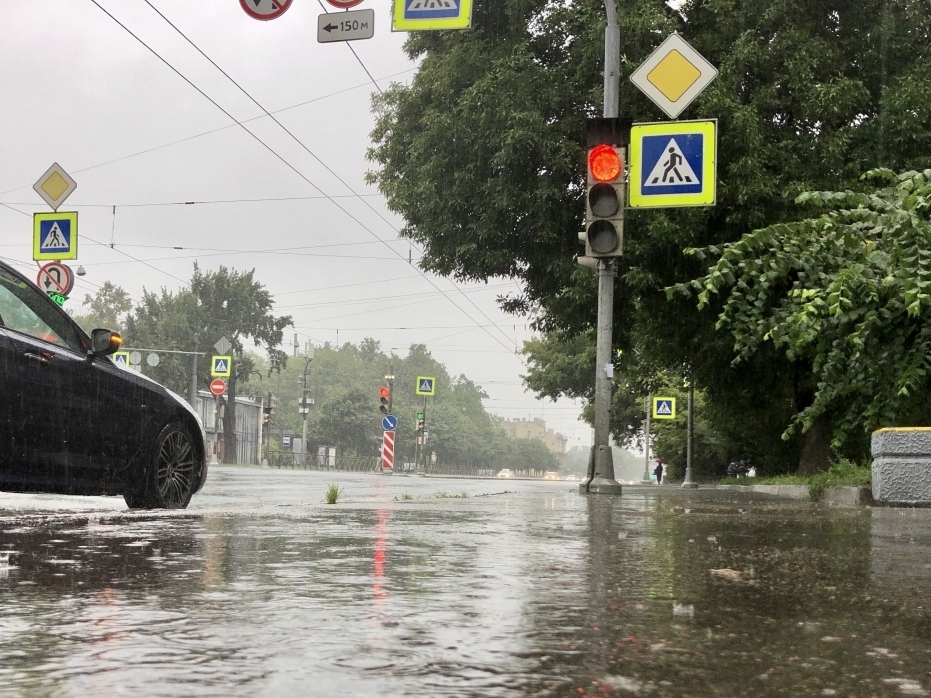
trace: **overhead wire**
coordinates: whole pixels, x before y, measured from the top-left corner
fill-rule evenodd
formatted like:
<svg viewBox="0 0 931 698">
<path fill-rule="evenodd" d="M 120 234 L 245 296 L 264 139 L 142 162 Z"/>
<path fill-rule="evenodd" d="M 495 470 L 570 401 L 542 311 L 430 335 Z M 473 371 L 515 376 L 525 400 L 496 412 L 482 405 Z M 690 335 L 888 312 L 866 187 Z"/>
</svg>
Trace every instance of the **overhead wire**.
<svg viewBox="0 0 931 698">
<path fill-rule="evenodd" d="M 192 40 L 148 0 L 143 1 L 167 23 L 188 43 L 202 56 L 212 65 L 255 105 L 261 110 L 305 151 L 354 195 L 358 195 L 353 188 L 318 156 L 292 132 L 286 127 L 270 112 L 244 88 L 211 58 Z M 487 320 L 510 342 L 511 338 L 477 305 L 466 295 L 462 294 L 465 299 Z M 367 201 L 360 197 L 361 202 L 372 211 L 380 218 L 397 234 L 400 232 L 382 213 L 375 208 Z M 378 240 L 382 240 L 376 233 L 362 223 L 344 208 L 335 201 L 332 202 L 362 226 L 368 232 Z M 424 272 L 423 277 L 438 290 L 442 289 L 428 276 Z M 448 296 L 446 297 L 462 312 L 468 317 L 474 321 L 465 311 Z M 402 259 L 405 257 L 389 246 L 389 249 Z M 319 191 L 323 192 L 300 173 L 299 174 L 307 181 Z M 455 282 L 452 282 L 454 287 L 461 292 L 463 291 Z M 206 97 L 205 93 L 195 86 L 195 89 Z M 353 50 L 353 55 L 361 62 L 357 54 Z M 494 338 L 499 344 L 503 344 L 500 339 Z M 366 68 L 365 71 L 371 79 L 371 75 Z M 193 86 L 193 83 L 185 78 L 186 81 Z M 99 6 L 96 0 L 90 0 Z M 233 117 L 223 110 L 231 119 Z M 163 62 L 168 62 L 159 56 Z M 151 52 L 151 48 L 144 44 Z M 181 75 L 174 67 L 175 72 Z M 216 104 L 212 99 L 210 101 Z M 278 157 L 284 161 L 279 155 Z M 515 346 L 515 349 L 520 348 Z M 490 332 L 487 333 L 492 336 Z"/>
</svg>

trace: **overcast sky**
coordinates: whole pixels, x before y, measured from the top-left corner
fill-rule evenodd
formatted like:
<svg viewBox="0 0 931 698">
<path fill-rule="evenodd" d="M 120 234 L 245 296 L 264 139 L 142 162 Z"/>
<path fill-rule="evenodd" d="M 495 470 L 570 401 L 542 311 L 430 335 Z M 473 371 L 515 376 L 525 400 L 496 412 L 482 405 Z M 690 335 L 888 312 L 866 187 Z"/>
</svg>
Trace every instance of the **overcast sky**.
<svg viewBox="0 0 931 698">
<path fill-rule="evenodd" d="M 424 343 L 452 374 L 464 373 L 488 391 L 487 409 L 504 417 L 539 417 L 569 438 L 569 446 L 590 443 L 590 429 L 577 419 L 579 407 L 572 401 L 538 401 L 523 390 L 520 376 L 525 367 L 514 349 L 531 336 L 526 319 L 500 313 L 494 297 L 517 288 L 513 281 L 499 280 L 486 285 L 460 285 L 422 273 L 406 262 L 409 253 L 417 260 L 418 250 L 396 236 L 402 221 L 388 211 L 376 190 L 363 184 L 372 119 L 369 99 L 378 86 L 411 81 L 416 68 L 400 50 L 406 34 L 390 32 L 389 0 L 366 0 L 358 9 L 375 9 L 375 38 L 363 42 L 319 44 L 316 40 L 317 15 L 337 9 L 313 0 L 296 0 L 282 17 L 265 23 L 248 17 L 235 0 L 149 0 L 158 10 L 304 144 L 293 139 L 142 0 L 97 0 L 125 29 L 91 0 L 4 1 L 0 35 L 0 121 L 3 146 L 0 155 L 0 256 L 26 271 L 37 267 L 31 260 L 31 213 L 48 210 L 31 185 L 56 160 L 77 180 L 78 188 L 61 209 L 80 213 L 79 263 L 87 269 L 67 306 L 75 311 L 84 295 L 109 280 L 138 299 L 143 289 L 176 289 L 190 278 L 195 259 L 206 271 L 220 266 L 252 269 L 276 298 L 276 312 L 295 317 L 285 341 L 354 342 L 370 336 L 403 355 L 410 343 Z M 188 79 L 233 117 L 227 115 L 183 79 Z M 185 78 L 148 50 L 142 40 Z M 241 121 L 264 145 L 233 120 Z"/>
</svg>

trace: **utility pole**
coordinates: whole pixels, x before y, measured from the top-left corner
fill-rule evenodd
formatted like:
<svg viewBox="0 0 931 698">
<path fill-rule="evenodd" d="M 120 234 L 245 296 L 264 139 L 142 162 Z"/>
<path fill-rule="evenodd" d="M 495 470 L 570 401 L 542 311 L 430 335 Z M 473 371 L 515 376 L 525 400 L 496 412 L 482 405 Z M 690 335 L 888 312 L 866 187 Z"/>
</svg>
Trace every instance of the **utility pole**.
<svg viewBox="0 0 931 698">
<path fill-rule="evenodd" d="M 305 464 L 305 460 L 307 452 L 307 417 L 309 413 L 312 402 L 308 397 L 307 380 L 307 375 L 310 363 L 313 361 L 314 356 L 313 345 L 308 343 L 305 347 L 305 366 L 302 377 L 302 397 L 299 407 L 299 411 L 302 416 L 302 430 L 301 465 Z"/>
<path fill-rule="evenodd" d="M 687 414 L 687 458 L 685 478 L 682 484 L 681 488 L 693 489 L 698 488 L 698 483 L 694 481 L 693 476 L 692 460 L 693 444 L 693 399 L 694 391 L 691 378 L 689 374 L 688 387 Z"/>
<path fill-rule="evenodd" d="M 650 439 L 652 404 L 652 392 L 646 397 L 646 413 L 644 433 L 645 468 L 641 484 L 651 484 L 649 467 L 650 461 Z"/>
<path fill-rule="evenodd" d="M 594 442 L 590 455 L 587 479 L 580 484 L 580 493 L 621 495 L 621 485 L 615 480 L 612 451 L 609 444 L 610 422 L 611 382 L 613 376 L 613 366 L 611 356 L 613 320 L 614 280 L 616 273 L 616 264 L 614 258 L 599 258 L 597 262 L 598 292 L 596 353 Z M 620 35 L 615 0 L 604 0 L 606 12 L 603 117 L 617 119 L 619 112 Z"/>
</svg>

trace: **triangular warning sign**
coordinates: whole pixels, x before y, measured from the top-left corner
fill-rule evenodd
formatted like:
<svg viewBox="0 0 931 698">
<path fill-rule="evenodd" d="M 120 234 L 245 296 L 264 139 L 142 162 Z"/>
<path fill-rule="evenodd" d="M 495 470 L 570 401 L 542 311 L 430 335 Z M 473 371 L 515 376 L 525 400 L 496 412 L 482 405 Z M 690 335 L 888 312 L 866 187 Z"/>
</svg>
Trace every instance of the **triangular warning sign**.
<svg viewBox="0 0 931 698">
<path fill-rule="evenodd" d="M 118 355 L 114 357 L 114 361 L 117 365 L 121 365 L 125 366 L 126 364 L 126 357 L 123 355 Z"/>
<path fill-rule="evenodd" d="M 214 367 L 215 372 L 219 373 L 223 373 L 227 372 L 227 364 L 225 360 L 217 360 L 215 364 L 215 369 Z"/>
<path fill-rule="evenodd" d="M 666 415 L 671 414 L 671 403 L 667 401 L 660 401 L 657 406 L 656 414 L 662 414 Z"/>
<path fill-rule="evenodd" d="M 421 381 L 420 390 L 422 392 L 428 392 L 432 390 L 432 382 L 427 380 Z"/>
<path fill-rule="evenodd" d="M 696 175 L 675 139 L 671 138 L 669 142 L 662 152 L 656 164 L 644 182 L 643 187 L 657 187 L 696 184 L 700 184 L 700 178 Z"/>
<path fill-rule="evenodd" d="M 40 247 L 42 251 L 62 249 L 69 250 L 70 246 L 59 226 L 56 220 L 52 225 L 45 237 L 41 242 Z"/>
</svg>

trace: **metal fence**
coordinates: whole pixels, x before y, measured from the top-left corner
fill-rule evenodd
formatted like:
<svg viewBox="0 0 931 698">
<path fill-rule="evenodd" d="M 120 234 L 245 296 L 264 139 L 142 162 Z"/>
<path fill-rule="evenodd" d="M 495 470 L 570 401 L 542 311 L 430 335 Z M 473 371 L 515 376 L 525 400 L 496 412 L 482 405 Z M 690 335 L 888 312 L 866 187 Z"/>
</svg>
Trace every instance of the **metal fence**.
<svg viewBox="0 0 931 698">
<path fill-rule="evenodd" d="M 337 456 L 333 458 L 328 458 L 322 464 L 315 454 L 302 459 L 301 455 L 288 451 L 270 453 L 268 457 L 270 467 L 278 468 L 325 471 L 362 472 L 371 472 L 377 469 L 379 459 L 375 457 L 367 458 Z"/>
</svg>

